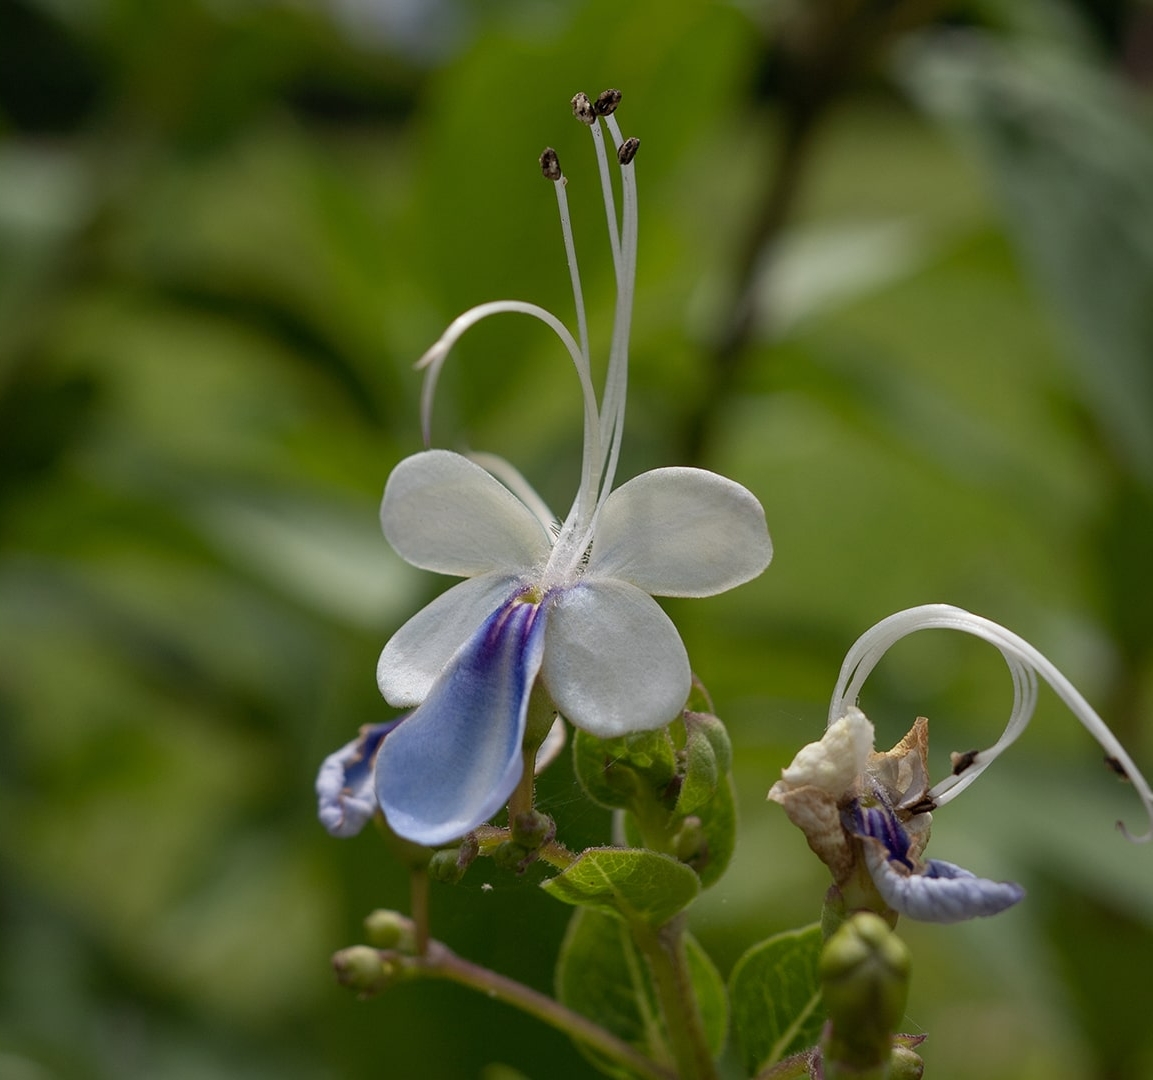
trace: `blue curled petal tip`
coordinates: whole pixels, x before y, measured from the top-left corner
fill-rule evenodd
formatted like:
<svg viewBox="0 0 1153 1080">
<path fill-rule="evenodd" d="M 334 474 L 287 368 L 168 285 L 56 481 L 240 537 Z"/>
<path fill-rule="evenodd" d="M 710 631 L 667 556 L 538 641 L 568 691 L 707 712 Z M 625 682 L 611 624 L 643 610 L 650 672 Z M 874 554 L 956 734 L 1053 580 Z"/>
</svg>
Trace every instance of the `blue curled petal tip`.
<svg viewBox="0 0 1153 1080">
<path fill-rule="evenodd" d="M 326 830 L 333 836 L 342 838 L 356 835 L 377 810 L 377 802 L 372 782 L 375 758 L 384 739 L 405 717 L 401 717 L 390 721 L 362 727 L 358 737 L 324 759 L 319 771 L 315 786 L 318 803 L 318 818 Z"/>
<path fill-rule="evenodd" d="M 522 774 L 522 745 L 530 693 L 541 666 L 547 606 L 514 599 L 498 608 L 448 662 L 424 701 L 383 745 L 375 765 L 375 795 L 390 827 L 401 837 L 427 847 L 452 842 L 486 821 L 505 805 Z"/>
<path fill-rule="evenodd" d="M 874 840 L 865 840 L 865 854 L 869 872 L 881 896 L 892 909 L 920 922 L 950 923 L 997 914 L 1018 903 L 1026 895 L 1023 887 L 1013 882 L 998 882 L 981 878 L 954 864 L 939 860 L 928 860 L 922 872 L 914 872 L 888 858 L 882 844 Z"/>
</svg>

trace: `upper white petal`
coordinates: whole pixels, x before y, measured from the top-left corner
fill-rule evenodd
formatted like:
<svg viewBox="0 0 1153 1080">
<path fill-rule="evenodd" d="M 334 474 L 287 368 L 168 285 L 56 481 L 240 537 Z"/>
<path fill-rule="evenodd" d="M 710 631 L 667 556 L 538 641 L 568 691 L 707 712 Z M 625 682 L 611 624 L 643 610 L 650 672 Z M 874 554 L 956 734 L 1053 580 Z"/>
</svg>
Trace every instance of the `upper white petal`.
<svg viewBox="0 0 1153 1080">
<path fill-rule="evenodd" d="M 467 641 L 490 614 L 515 594 L 520 588 L 519 580 L 505 573 L 495 572 L 470 579 L 455 585 L 403 624 L 385 646 L 377 665 L 377 680 L 382 694 L 389 703 L 397 707 L 406 708 L 422 703 L 435 680 L 457 649 Z"/>
<path fill-rule="evenodd" d="M 619 580 L 587 580 L 558 592 L 552 597 L 541 676 L 558 710 L 575 725 L 603 738 L 660 727 L 678 717 L 688 697 L 691 681 L 689 661 L 678 632 L 663 610 L 646 592 Z"/>
<path fill-rule="evenodd" d="M 551 545 L 547 531 L 528 508 L 488 472 L 461 455 L 442 450 L 429 450 L 404 459 L 392 470 L 386 485 L 381 508 L 381 521 L 385 536 L 401 557 L 416 567 L 443 573 L 469 577 L 495 570 L 526 570 L 546 558 Z"/>
<path fill-rule="evenodd" d="M 709 471 L 683 467 L 657 469 L 635 477 L 610 494 L 600 512 L 587 573 L 597 576 L 619 578 L 655 595 L 697 597 L 721 593 L 760 574 L 771 560 L 772 548 L 761 504 L 745 487 Z"/>
</svg>

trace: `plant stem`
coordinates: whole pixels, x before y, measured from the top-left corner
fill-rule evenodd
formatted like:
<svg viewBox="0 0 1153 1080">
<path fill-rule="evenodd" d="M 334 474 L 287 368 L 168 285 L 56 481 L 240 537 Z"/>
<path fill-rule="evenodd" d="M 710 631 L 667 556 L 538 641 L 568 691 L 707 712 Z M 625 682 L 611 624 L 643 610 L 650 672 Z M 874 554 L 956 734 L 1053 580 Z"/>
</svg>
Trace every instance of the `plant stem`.
<svg viewBox="0 0 1153 1080">
<path fill-rule="evenodd" d="M 719 1080 L 716 1066 L 705 1034 L 703 1022 L 690 978 L 684 938 L 686 916 L 680 914 L 656 930 L 638 920 L 629 922 L 636 945 L 647 961 L 661 1007 L 671 1050 L 676 1061 L 679 1080 Z"/>
<path fill-rule="evenodd" d="M 461 958 L 438 941 L 430 941 L 424 955 L 416 957 L 388 957 L 402 965 L 407 972 L 449 980 L 511 1005 L 553 1027 L 627 1069 L 640 1080 L 679 1080 L 674 1074 L 646 1057 L 622 1039 L 551 998 L 523 984 Z"/>
<path fill-rule="evenodd" d="M 429 878 L 427 870 L 422 867 L 412 869 L 410 879 L 410 894 L 412 917 L 415 933 L 415 949 L 418 955 L 424 955 L 428 950 L 430 938 L 429 901 Z"/>
</svg>

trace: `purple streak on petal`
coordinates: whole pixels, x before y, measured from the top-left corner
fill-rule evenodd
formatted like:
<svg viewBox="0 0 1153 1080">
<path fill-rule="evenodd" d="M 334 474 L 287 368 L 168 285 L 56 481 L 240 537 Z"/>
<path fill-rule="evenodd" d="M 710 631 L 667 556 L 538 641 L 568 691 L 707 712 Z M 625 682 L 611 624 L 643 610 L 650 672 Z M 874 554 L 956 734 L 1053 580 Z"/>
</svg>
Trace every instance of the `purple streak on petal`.
<svg viewBox="0 0 1153 1080">
<path fill-rule="evenodd" d="M 928 860 L 922 873 L 915 873 L 888 859 L 882 844 L 877 840 L 866 839 L 864 844 L 866 861 L 870 874 L 882 897 L 891 908 L 911 918 L 926 922 L 949 923 L 996 914 L 1019 902 L 1026 892 L 1019 884 L 982 879 L 953 864 L 938 860 Z"/>
<path fill-rule="evenodd" d="M 503 808 L 522 773 L 521 749 L 529 695 L 541 665 L 547 607 L 513 599 L 498 608 L 451 658 L 421 704 L 382 749 L 375 768 L 375 791 L 389 825 L 397 834 L 421 845 L 436 846 L 459 838 Z"/>
<path fill-rule="evenodd" d="M 846 813 L 848 817 L 847 825 L 849 832 L 862 837 L 870 837 L 880 842 L 885 849 L 888 859 L 900 863 L 909 870 L 915 869 L 909 857 L 910 842 L 907 834 L 893 812 L 886 806 L 863 806 L 856 802 Z"/>
<path fill-rule="evenodd" d="M 327 831 L 335 837 L 354 836 L 374 814 L 377 804 L 372 784 L 373 764 L 384 737 L 405 718 L 401 717 L 391 721 L 362 727 L 359 737 L 324 759 L 318 774 L 315 787 L 318 801 L 318 818 Z"/>
</svg>

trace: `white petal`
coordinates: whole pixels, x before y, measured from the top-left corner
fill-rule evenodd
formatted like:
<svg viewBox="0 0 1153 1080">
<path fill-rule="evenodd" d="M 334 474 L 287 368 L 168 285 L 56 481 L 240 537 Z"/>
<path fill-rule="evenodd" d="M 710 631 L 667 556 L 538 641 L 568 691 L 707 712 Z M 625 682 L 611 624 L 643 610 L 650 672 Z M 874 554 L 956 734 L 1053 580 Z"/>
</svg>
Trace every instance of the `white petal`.
<svg viewBox="0 0 1153 1080">
<path fill-rule="evenodd" d="M 628 581 L 652 595 L 706 597 L 728 590 L 759 575 L 771 560 L 772 548 L 763 511 L 758 501 L 744 486 L 705 470 L 679 467 L 654 470 L 638 476 L 611 493 L 600 512 L 587 573 Z"/>
<path fill-rule="evenodd" d="M 386 644 L 377 665 L 377 682 L 383 696 L 393 706 L 407 708 L 420 704 L 426 697 L 433 682 L 459 647 L 470 638 L 487 617 L 520 590 L 522 584 L 515 578 L 503 573 L 491 573 L 462 582 L 444 593 L 407 621 Z"/>
<path fill-rule="evenodd" d="M 542 678 L 558 710 L 575 725 L 604 738 L 655 728 L 672 721 L 683 709 L 690 689 L 691 674 L 687 655 L 676 628 L 658 605 L 646 592 L 620 581 L 588 580 L 553 594 L 546 636 Z"/>
<path fill-rule="evenodd" d="M 803 786 L 814 786 L 839 799 L 864 772 L 874 743 L 874 727 L 858 708 L 849 707 L 844 716 L 829 727 L 820 741 L 808 744 L 800 750 L 790 765 L 782 771 L 781 783 L 786 790 Z"/>
<path fill-rule="evenodd" d="M 531 511 L 493 476 L 463 456 L 445 450 L 431 450 L 408 457 L 394 468 L 387 482 L 381 508 L 381 520 L 385 537 L 400 555 L 412 565 L 437 572 L 470 577 L 495 570 L 526 570 L 546 558 L 551 546 L 549 535 Z"/>
</svg>

